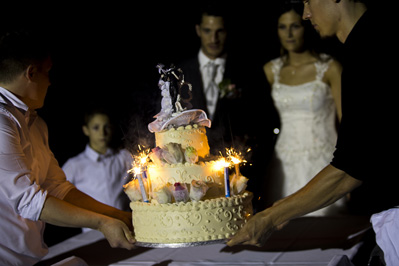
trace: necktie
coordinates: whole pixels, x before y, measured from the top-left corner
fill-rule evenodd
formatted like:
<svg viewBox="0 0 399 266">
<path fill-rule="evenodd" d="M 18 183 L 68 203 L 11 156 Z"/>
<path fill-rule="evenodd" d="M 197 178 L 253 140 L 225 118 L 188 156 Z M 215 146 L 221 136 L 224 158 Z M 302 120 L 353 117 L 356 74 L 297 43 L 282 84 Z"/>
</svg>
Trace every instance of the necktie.
<svg viewBox="0 0 399 266">
<path fill-rule="evenodd" d="M 219 94 L 219 90 L 218 86 L 215 81 L 215 79 L 217 72 L 218 65 L 211 61 L 210 60 L 206 66 L 207 76 L 209 79 L 207 84 L 205 88 L 205 93 L 207 102 L 207 106 L 209 113 L 211 119 L 212 119 L 215 111 L 217 101 Z"/>
</svg>

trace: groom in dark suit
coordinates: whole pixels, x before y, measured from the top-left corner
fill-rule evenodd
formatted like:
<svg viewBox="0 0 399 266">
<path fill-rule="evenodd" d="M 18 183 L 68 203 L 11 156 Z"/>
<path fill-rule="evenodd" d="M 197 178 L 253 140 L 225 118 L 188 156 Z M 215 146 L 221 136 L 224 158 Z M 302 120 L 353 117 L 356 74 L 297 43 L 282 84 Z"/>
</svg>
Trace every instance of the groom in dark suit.
<svg viewBox="0 0 399 266">
<path fill-rule="evenodd" d="M 231 55 L 227 56 L 227 41 L 228 19 L 225 13 L 225 8 L 214 5 L 207 5 L 200 14 L 199 20 L 195 26 L 196 32 L 201 42 L 201 46 L 198 54 L 178 64 L 177 67 L 183 70 L 185 81 L 191 83 L 193 89 L 191 103 L 193 109 L 200 109 L 204 110 L 212 121 L 212 126 L 207 131 L 211 149 L 219 151 L 234 144 L 233 141 L 242 141 L 245 134 L 242 128 L 240 120 L 244 118 L 242 113 L 245 102 L 244 100 L 243 89 L 239 83 L 238 83 L 244 72 L 239 62 L 235 62 Z"/>
<path fill-rule="evenodd" d="M 272 130 L 277 127 L 278 119 L 272 103 L 266 79 L 261 68 L 239 58 L 230 50 L 228 45 L 229 18 L 226 13 L 226 6 L 208 5 L 201 11 L 195 28 L 201 44 L 199 51 L 196 55 L 175 65 L 183 70 L 185 81 L 192 84 L 192 90 L 191 109 L 203 109 L 212 121 L 211 128 L 207 129 L 208 139 L 212 154 L 224 153 L 226 148 L 232 147 L 240 151 L 245 155 L 246 148 L 252 148 L 251 161 L 255 165 L 250 167 L 244 167 L 243 174 L 249 177 L 256 199 L 261 195 L 255 191 L 263 180 L 259 173 L 269 161 L 274 147 L 275 137 Z"/>
</svg>

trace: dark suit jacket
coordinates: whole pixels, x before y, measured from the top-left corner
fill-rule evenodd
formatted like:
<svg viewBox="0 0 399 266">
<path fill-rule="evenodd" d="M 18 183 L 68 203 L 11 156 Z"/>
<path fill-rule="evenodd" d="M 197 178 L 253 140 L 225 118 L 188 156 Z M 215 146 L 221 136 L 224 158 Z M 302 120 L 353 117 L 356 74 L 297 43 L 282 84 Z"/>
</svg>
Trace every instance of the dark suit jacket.
<svg viewBox="0 0 399 266">
<path fill-rule="evenodd" d="M 217 104 L 211 128 L 207 130 L 210 146 L 219 146 L 247 144 L 246 142 L 254 138 L 262 128 L 266 131 L 272 128 L 271 131 L 276 127 L 276 116 L 268 88 L 268 84 L 264 74 L 261 68 L 243 60 L 233 57 L 229 55 L 226 60 L 225 70 L 223 79 L 231 79 L 231 84 L 235 84 L 240 91 L 239 97 L 229 97 L 219 98 Z M 199 66 L 198 55 L 175 65 L 183 70 L 185 81 L 192 84 L 192 93 L 193 97 L 191 103 L 193 109 L 201 109 L 209 114 L 206 105 L 206 100 Z M 257 120 L 261 116 L 270 121 L 257 122 Z"/>
<path fill-rule="evenodd" d="M 273 132 L 274 128 L 279 127 L 279 119 L 271 98 L 269 86 L 264 73 L 262 67 L 242 59 L 235 58 L 229 54 L 226 59 L 225 70 L 223 79 L 230 79 L 232 84 L 239 88 L 241 92 L 240 96 L 235 98 L 219 98 L 217 104 L 211 128 L 207 129 L 208 139 L 211 150 L 211 154 L 218 155 L 220 151 L 224 153 L 226 148 L 233 147 L 245 154 L 246 147 L 253 150 L 246 159 L 253 165 L 242 168 L 242 173 L 250 179 L 248 189 L 254 193 L 256 199 L 262 195 L 261 186 L 266 166 L 271 158 L 273 152 L 276 136 Z M 191 101 L 192 107 L 204 110 L 208 113 L 199 64 L 198 56 L 196 55 L 191 58 L 175 65 L 183 70 L 185 81 L 192 84 L 192 93 L 193 97 Z"/>
<path fill-rule="evenodd" d="M 237 60 L 235 61 L 232 57 L 227 57 L 223 79 L 231 79 L 231 84 L 235 84 L 241 92 L 238 97 L 226 97 L 218 99 L 214 116 L 211 128 L 207 130 L 209 142 L 211 149 L 223 152 L 225 147 L 246 144 L 245 141 L 253 134 L 247 124 L 249 122 L 248 117 L 251 113 L 248 109 L 251 99 L 249 92 L 251 84 L 247 76 L 245 67 L 241 67 L 241 63 Z M 202 79 L 199 67 L 198 57 L 196 56 L 175 65 L 183 70 L 185 81 L 192 84 L 192 93 L 193 97 L 191 103 L 193 109 L 202 109 L 209 115 L 206 103 Z"/>
</svg>

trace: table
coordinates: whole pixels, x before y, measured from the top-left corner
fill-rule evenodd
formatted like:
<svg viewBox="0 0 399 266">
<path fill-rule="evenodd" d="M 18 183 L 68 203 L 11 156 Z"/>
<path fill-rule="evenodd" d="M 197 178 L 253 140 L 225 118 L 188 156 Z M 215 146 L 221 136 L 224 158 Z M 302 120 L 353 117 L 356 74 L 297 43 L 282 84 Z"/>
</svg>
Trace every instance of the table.
<svg viewBox="0 0 399 266">
<path fill-rule="evenodd" d="M 190 265 L 227 265 L 231 266 L 240 265 L 277 265 L 281 266 L 304 265 L 320 266 L 325 265 L 332 266 L 351 265 L 350 261 L 358 251 L 362 243 L 362 239 L 366 231 L 371 229 L 368 217 L 356 216 L 341 216 L 339 217 L 304 217 L 292 220 L 288 225 L 281 230 L 274 233 L 264 247 L 242 246 L 229 247 L 224 244 L 216 244 L 192 247 L 178 248 L 149 248 L 139 247 L 132 251 L 111 248 L 100 232 L 93 230 L 73 237 L 51 247 L 47 256 L 38 265 L 42 266 L 51 265 L 73 256 L 80 258 L 89 265 L 112 265 L 116 266 L 137 265 L 177 266 Z M 65 265 L 80 265 L 78 264 L 61 264 Z"/>
</svg>

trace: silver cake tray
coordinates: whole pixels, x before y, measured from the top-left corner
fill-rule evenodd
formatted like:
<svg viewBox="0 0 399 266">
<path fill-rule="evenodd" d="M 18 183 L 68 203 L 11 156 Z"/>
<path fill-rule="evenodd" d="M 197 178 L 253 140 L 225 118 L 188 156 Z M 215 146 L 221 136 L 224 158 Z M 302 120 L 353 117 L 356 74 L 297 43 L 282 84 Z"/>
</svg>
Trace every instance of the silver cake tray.
<svg viewBox="0 0 399 266">
<path fill-rule="evenodd" d="M 192 247 L 206 245 L 215 244 L 226 243 L 226 239 L 219 239 L 217 240 L 201 241 L 197 242 L 193 242 L 175 243 L 159 243 L 141 242 L 139 241 L 135 243 L 136 246 L 154 248 L 175 248 Z"/>
</svg>

